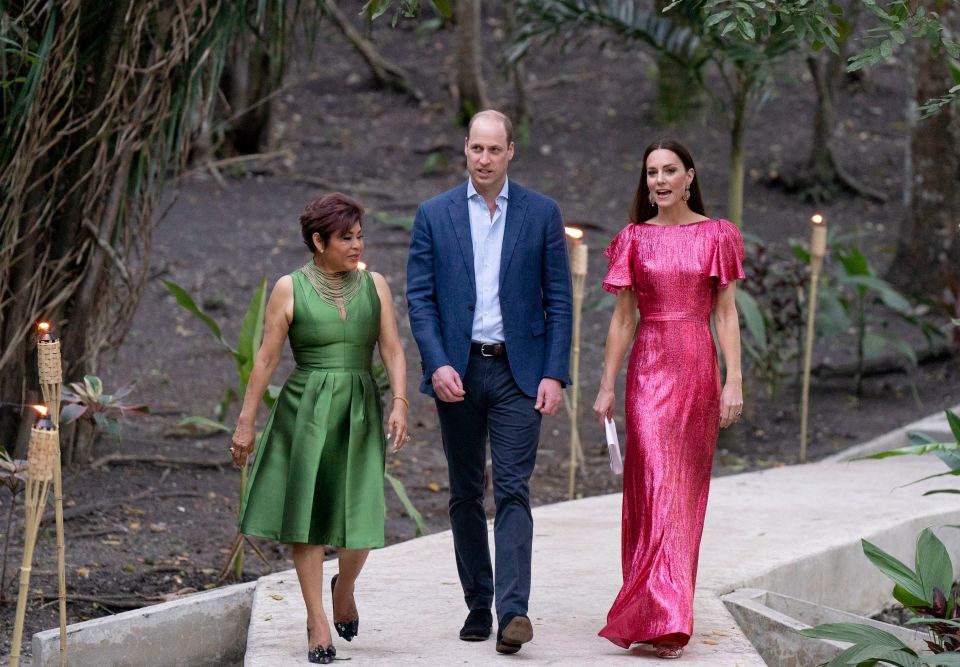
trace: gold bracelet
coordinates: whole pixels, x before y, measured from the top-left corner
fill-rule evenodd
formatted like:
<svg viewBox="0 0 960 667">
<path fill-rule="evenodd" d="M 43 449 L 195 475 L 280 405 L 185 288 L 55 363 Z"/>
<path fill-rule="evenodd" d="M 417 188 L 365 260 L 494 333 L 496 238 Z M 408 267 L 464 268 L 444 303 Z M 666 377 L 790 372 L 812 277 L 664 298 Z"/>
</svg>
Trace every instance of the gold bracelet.
<svg viewBox="0 0 960 667">
<path fill-rule="evenodd" d="M 401 396 L 394 395 L 391 400 L 391 402 L 398 400 L 402 401 L 408 409 L 409 407 L 409 402 L 405 397 Z"/>
</svg>

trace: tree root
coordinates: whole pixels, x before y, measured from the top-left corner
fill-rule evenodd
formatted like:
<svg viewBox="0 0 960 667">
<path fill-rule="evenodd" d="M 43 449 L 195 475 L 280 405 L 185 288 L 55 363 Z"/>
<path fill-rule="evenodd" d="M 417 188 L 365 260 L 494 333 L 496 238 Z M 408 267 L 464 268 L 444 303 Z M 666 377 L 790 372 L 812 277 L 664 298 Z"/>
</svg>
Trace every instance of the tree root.
<svg viewBox="0 0 960 667">
<path fill-rule="evenodd" d="M 231 461 L 219 460 L 180 458 L 172 458 L 160 455 L 143 455 L 112 453 L 98 458 L 89 465 L 89 469 L 96 469 L 112 463 L 127 463 L 136 462 L 153 463 L 161 465 L 182 465 L 200 467 L 212 467 L 219 468 L 231 465 Z"/>
<path fill-rule="evenodd" d="M 873 376 L 895 373 L 910 372 L 911 368 L 910 363 L 900 354 L 887 354 L 866 361 L 864 365 L 863 376 Z M 811 373 L 816 377 L 824 379 L 852 377 L 856 376 L 858 368 L 855 362 L 834 365 L 820 364 L 812 369 Z M 954 348 L 948 343 L 940 343 L 916 352 L 918 365 L 922 365 L 949 359 L 954 355 Z"/>
<path fill-rule="evenodd" d="M 341 32 L 367 64 L 373 76 L 381 86 L 406 94 L 419 103 L 424 101 L 424 95 L 411 84 L 405 71 L 401 68 L 388 60 L 376 49 L 374 45 L 362 36 L 339 7 L 334 0 L 323 0 L 322 5 L 325 13 L 328 14 Z"/>
<path fill-rule="evenodd" d="M 861 182 L 833 160 L 828 174 L 807 166 L 800 169 L 793 175 L 778 173 L 767 179 L 768 185 L 780 187 L 791 193 L 800 193 L 816 203 L 820 203 L 830 200 L 835 192 L 839 189 L 853 195 L 866 198 L 879 203 L 885 203 L 889 198 L 885 192 L 871 187 Z"/>
<path fill-rule="evenodd" d="M 112 596 L 100 596 L 76 594 L 70 594 L 66 596 L 67 602 L 80 603 L 93 603 L 103 607 L 114 609 L 137 609 L 154 604 L 165 602 L 165 598 L 156 596 L 150 597 Z M 59 600 L 58 595 L 43 593 L 36 596 L 45 603 L 55 602 Z"/>
</svg>

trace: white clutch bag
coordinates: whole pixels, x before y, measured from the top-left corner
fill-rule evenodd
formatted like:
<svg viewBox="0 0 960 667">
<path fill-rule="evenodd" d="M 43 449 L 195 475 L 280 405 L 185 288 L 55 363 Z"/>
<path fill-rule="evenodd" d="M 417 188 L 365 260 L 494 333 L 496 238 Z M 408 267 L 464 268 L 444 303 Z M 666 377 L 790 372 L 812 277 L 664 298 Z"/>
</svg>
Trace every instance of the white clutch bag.
<svg viewBox="0 0 960 667">
<path fill-rule="evenodd" d="M 623 466 L 618 437 L 615 422 L 609 419 L 605 419 L 605 429 L 608 452 L 609 465 L 613 473 L 619 475 L 623 473 Z"/>
</svg>

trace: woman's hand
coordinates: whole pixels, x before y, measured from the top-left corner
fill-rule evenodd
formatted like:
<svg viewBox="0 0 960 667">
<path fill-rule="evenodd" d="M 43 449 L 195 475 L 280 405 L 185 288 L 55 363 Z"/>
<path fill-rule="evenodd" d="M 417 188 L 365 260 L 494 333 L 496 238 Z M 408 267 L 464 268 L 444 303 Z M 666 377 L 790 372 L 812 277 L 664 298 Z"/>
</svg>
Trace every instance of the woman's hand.
<svg viewBox="0 0 960 667">
<path fill-rule="evenodd" d="M 726 428 L 739 420 L 743 409 L 742 387 L 741 383 L 729 379 L 725 384 L 721 393 L 720 402 L 720 428 Z"/>
<path fill-rule="evenodd" d="M 230 450 L 234 465 L 242 468 L 251 452 L 252 452 L 254 440 L 254 430 L 253 426 L 248 424 L 238 423 L 235 431 L 232 437 L 232 442 Z"/>
<path fill-rule="evenodd" d="M 613 419 L 613 410 L 615 403 L 615 395 L 613 389 L 607 389 L 601 386 L 594 404 L 593 410 L 600 420 L 601 424 L 607 419 Z"/>
<path fill-rule="evenodd" d="M 407 423 L 406 405 L 398 400 L 394 402 L 388 421 L 388 431 L 387 436 L 388 442 L 392 436 L 394 441 L 390 449 L 390 453 L 397 453 L 410 439 Z"/>
</svg>

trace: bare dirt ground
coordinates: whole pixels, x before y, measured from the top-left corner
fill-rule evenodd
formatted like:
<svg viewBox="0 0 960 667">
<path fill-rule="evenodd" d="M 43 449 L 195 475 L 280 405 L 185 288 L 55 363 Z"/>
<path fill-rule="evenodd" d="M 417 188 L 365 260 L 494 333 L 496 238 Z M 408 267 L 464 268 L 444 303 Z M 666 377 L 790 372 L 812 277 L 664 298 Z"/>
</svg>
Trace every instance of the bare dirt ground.
<svg viewBox="0 0 960 667">
<path fill-rule="evenodd" d="M 112 502 L 66 521 L 69 620 L 78 621 L 214 585 L 234 534 L 239 474 L 229 464 L 227 434 L 175 436 L 177 422 L 186 415 L 210 415 L 227 387 L 236 383 L 234 365 L 202 325 L 175 304 L 160 280 L 173 280 L 186 288 L 234 341 L 249 299 L 262 276 L 271 283 L 307 261 L 296 218 L 308 200 L 333 187 L 358 196 L 368 205 L 366 262 L 391 281 L 408 356 L 413 442 L 387 466 L 402 481 L 433 532 L 446 529 L 446 471 L 433 404 L 414 390 L 419 359 L 405 319 L 403 294 L 408 233 L 395 219 L 411 217 L 418 202 L 463 181 L 462 131 L 453 125 L 448 84 L 453 58 L 450 31 L 418 33 L 408 26 L 392 31 L 383 23 L 373 34 L 386 55 L 407 68 L 428 101 L 421 106 L 374 88 L 358 58 L 328 26 L 322 29 L 315 59 L 299 54 L 277 106 L 274 150 L 286 151 L 285 157 L 224 168 L 222 184 L 201 169 L 184 177 L 155 233 L 151 277 L 127 340 L 101 367 L 107 390 L 136 379 L 135 399 L 149 404 L 153 415 L 126 421 L 121 442 L 102 437 L 96 456 L 113 452 L 207 461 L 208 465 L 121 463 L 65 472 L 65 494 L 68 512 L 106 498 Z M 710 215 L 725 215 L 728 143 L 720 110 L 669 129 L 656 125 L 649 57 L 634 51 L 600 50 L 590 44 L 565 56 L 550 48 L 527 63 L 534 120 L 511 167 L 511 177 L 556 198 L 569 222 L 587 225 L 591 254 L 581 359 L 583 439 L 588 463 L 577 479 L 578 496 L 618 492 L 620 481 L 607 470 L 601 431 L 589 412 L 597 386 L 612 299 L 598 289 L 606 265 L 600 251 L 625 221 L 625 213 L 640 173 L 643 146 L 665 132 L 682 138 L 694 151 Z M 885 206 L 844 195 L 822 207 L 835 229 L 864 232 L 860 244 L 879 268 L 889 260 L 901 214 L 904 94 L 897 61 L 891 61 L 870 73 L 869 83 L 845 89 L 838 107 L 841 123 L 837 143 L 841 160 L 862 181 L 891 194 Z M 793 170 L 809 150 L 814 91 L 799 64 L 787 62 L 774 98 L 754 117 L 747 134 L 748 154 L 745 229 L 775 251 L 786 252 L 788 239 L 805 237 L 813 205 L 764 184 L 770 172 Z M 891 373 L 867 377 L 863 399 L 854 397 L 852 376 L 813 380 L 810 455 L 822 457 L 960 401 L 960 372 L 955 358 L 921 365 L 913 374 Z M 714 468 L 718 475 L 794 463 L 798 446 L 799 412 L 797 384 L 788 377 L 773 396 L 748 375 L 746 417 L 721 438 Z M 545 418 L 531 501 L 549 504 L 566 498 L 569 454 L 567 417 Z M 54 536 L 49 524 L 40 535 L 26 633 L 56 626 Z M 243 579 L 293 566 L 287 547 L 259 540 L 269 564 L 248 552 Z M 388 489 L 388 541 L 397 542 L 414 536 L 414 526 Z M 852 335 L 818 343 L 817 363 L 841 364 L 852 359 Z M 16 587 L 13 582 L 0 609 L 0 653 L 9 651 Z M 493 64 L 486 74 L 497 104 L 512 104 L 512 89 Z M 12 583 L 20 561 L 20 509 L 17 505 L 6 575 Z M 491 18 L 484 38 L 491 54 L 503 45 L 503 25 Z M 288 357 L 273 381 L 279 383 L 291 365 Z M 11 498 L 2 493 L 0 515 L 4 518 Z"/>
</svg>

